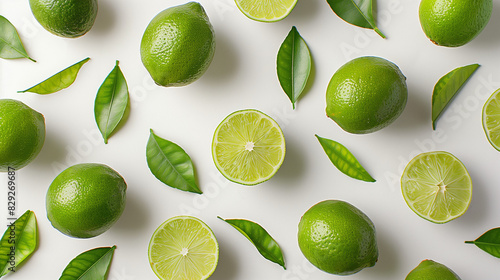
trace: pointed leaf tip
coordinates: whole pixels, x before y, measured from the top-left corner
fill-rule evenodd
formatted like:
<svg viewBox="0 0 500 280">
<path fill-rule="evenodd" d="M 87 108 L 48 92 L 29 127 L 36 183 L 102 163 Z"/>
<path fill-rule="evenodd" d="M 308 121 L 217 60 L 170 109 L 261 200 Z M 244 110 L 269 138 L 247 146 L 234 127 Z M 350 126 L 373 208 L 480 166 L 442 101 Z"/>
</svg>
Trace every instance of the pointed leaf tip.
<svg viewBox="0 0 500 280">
<path fill-rule="evenodd" d="M 0 58 L 11 59 L 26 58 L 36 63 L 36 60 L 32 59 L 27 53 L 22 42 L 17 30 L 11 22 L 4 17 L 0 15 Z"/>
<path fill-rule="evenodd" d="M 59 280 L 91 280 L 102 279 L 104 280 L 109 270 L 116 246 L 110 247 L 100 247 L 86 251 L 80 254 L 72 260 L 70 262 L 63 271 Z"/>
<path fill-rule="evenodd" d="M 238 219 L 224 219 L 218 216 L 218 218 L 224 221 L 229 224 L 236 229 L 248 239 L 257 249 L 262 256 L 270 261 L 275 263 L 286 269 L 282 251 L 278 244 L 269 234 L 263 227 L 256 223 L 248 220 Z"/>
<path fill-rule="evenodd" d="M 168 140 L 158 137 L 150 128 L 150 137 L 147 144 L 146 151 L 147 162 L 150 170 L 156 178 L 168 186 L 182 190 L 199 194 L 203 194 L 196 182 L 194 166 L 188 154 L 178 145 Z"/>
<path fill-rule="evenodd" d="M 473 241 L 465 241 L 466 244 L 474 244 L 479 248 L 489 254 L 495 257 L 500 258 L 500 227 L 498 228 L 494 228 L 489 230 L 480 236 L 480 237 Z"/>
<path fill-rule="evenodd" d="M 384 39 L 386 39 L 386 37 L 381 31 L 379 28 L 374 28 L 374 31 L 378 34 Z"/>
<path fill-rule="evenodd" d="M 96 122 L 105 142 L 103 143 L 107 144 L 109 138 L 114 132 L 123 119 L 126 110 L 129 103 L 129 95 L 127 83 L 124 76 L 119 67 L 117 59 L 114 67 L 101 85 L 97 93 L 94 106 L 94 113 Z"/>
<path fill-rule="evenodd" d="M 307 84 L 311 72 L 312 62 L 310 51 L 305 41 L 298 32 L 296 27 L 293 26 L 285 39 L 279 49 L 276 62 L 278 79 L 282 88 L 291 101 L 293 109 L 295 109 L 295 104 L 303 92 Z"/>
<path fill-rule="evenodd" d="M 444 76 L 439 79 L 434 88 L 432 96 L 432 125 L 433 129 L 435 131 L 437 122 L 440 117 L 458 93 L 467 82 L 469 79 L 479 67 L 479 64 L 473 64 L 457 68 L 451 71 Z"/>
<path fill-rule="evenodd" d="M 326 0 L 335 14 L 345 21 L 356 26 L 364 28 L 372 29 L 383 38 L 387 37 L 380 31 L 375 22 L 375 19 L 373 15 L 373 5 L 372 0 Z"/>
<path fill-rule="evenodd" d="M 7 228 L 0 241 L 0 277 L 1 277 L 7 274 L 11 271 L 15 272 L 19 266 L 27 260 L 35 251 L 38 245 L 38 229 L 36 217 L 34 211 L 28 210 L 10 225 Z M 15 264 L 13 265 L 10 258 L 12 253 L 14 253 L 15 259 Z M 15 244 L 14 251 L 12 244 Z M 13 231 L 15 235 L 11 235 Z"/>
<path fill-rule="evenodd" d="M 335 141 L 321 137 L 316 134 L 315 135 L 320 143 L 331 162 L 343 173 L 351 177 L 352 178 L 368 182 L 377 182 L 361 165 L 351 152 L 345 147 L 341 144 Z"/>
<path fill-rule="evenodd" d="M 29 92 L 40 94 L 50 94 L 59 91 L 68 87 L 75 81 L 78 73 L 81 68 L 84 64 L 90 60 L 88 56 L 87 58 L 68 67 L 50 77 L 36 85 L 32 87 L 22 91 L 18 91 L 18 93 L 22 93 Z"/>
</svg>

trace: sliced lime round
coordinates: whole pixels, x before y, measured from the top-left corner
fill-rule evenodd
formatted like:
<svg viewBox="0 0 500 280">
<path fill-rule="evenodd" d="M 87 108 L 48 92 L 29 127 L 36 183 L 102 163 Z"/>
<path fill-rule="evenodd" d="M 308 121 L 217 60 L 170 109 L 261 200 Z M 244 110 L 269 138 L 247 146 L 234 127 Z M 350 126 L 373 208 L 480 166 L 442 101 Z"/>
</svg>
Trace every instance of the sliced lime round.
<svg viewBox="0 0 500 280">
<path fill-rule="evenodd" d="M 237 6 L 244 15 L 253 20 L 265 22 L 273 22 L 281 20 L 285 18 L 292 11 L 296 4 L 298 0 L 235 0 Z"/>
<path fill-rule="evenodd" d="M 226 117 L 219 125 L 214 134 L 212 145 L 212 155 L 216 166 L 221 173 L 228 179 L 234 182 L 246 185 L 253 185 L 261 183 L 271 178 L 277 171 L 283 162 L 285 155 L 285 138 L 277 122 L 265 114 L 259 111 L 250 109 L 235 112 Z"/>
<path fill-rule="evenodd" d="M 218 244 L 214 234 L 207 225 L 197 218 L 188 216 L 178 216 L 169 219 L 157 228 L 152 237 L 149 244 L 148 253 L 150 264 L 153 270 L 158 277 L 163 280 L 204 280 L 211 276 L 216 268 L 218 262 L 219 250 Z"/>
<path fill-rule="evenodd" d="M 500 88 L 492 94 L 486 102 L 483 108 L 482 117 L 483 127 L 487 137 L 492 146 L 500 152 Z"/>
<path fill-rule="evenodd" d="M 429 152 L 420 154 L 411 160 L 406 167 L 401 178 L 402 194 L 407 204 L 416 214 L 425 219 L 435 223 L 445 223 L 454 219 L 464 214 L 468 208 L 471 200 L 472 190 L 472 181 L 464 165 L 454 156 L 447 152 L 438 151 L 440 152 Z"/>
</svg>

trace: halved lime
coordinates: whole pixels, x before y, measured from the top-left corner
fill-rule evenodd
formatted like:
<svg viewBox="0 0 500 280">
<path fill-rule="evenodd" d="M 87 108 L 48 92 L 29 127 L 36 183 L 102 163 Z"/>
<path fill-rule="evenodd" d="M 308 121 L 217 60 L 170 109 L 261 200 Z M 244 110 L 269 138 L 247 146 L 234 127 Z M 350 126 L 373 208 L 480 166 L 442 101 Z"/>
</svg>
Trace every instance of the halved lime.
<svg viewBox="0 0 500 280">
<path fill-rule="evenodd" d="M 492 94 L 486 102 L 483 108 L 482 118 L 483 126 L 484 130 L 489 141 L 494 148 L 500 151 L 500 88 Z"/>
<path fill-rule="evenodd" d="M 212 155 L 216 166 L 221 173 L 228 179 L 234 182 L 246 185 L 253 185 L 261 183 L 271 178 L 277 171 L 283 162 L 285 155 L 285 138 L 277 122 L 265 114 L 257 110 L 248 109 L 235 112 L 226 117 L 219 125 L 214 134 L 212 145 Z"/>
<path fill-rule="evenodd" d="M 425 219 L 435 223 L 445 223 L 454 219 L 464 214 L 468 208 L 471 200 L 472 190 L 472 181 L 464 165 L 454 156 L 447 152 L 440 151 L 436 152 L 429 152 L 418 155 L 409 162 L 404 171 L 401 179 L 401 183 L 403 196 L 407 204 L 416 214 Z"/>
<path fill-rule="evenodd" d="M 292 11 L 296 4 L 298 0 L 235 0 L 237 6 L 243 14 L 249 18 L 257 21 L 268 22 L 273 22 L 281 20 L 285 18 Z"/>
<path fill-rule="evenodd" d="M 157 228 L 152 237 L 149 244 L 148 252 L 150 264 L 153 270 L 158 277 L 163 280 L 201 280 L 209 278 L 216 268 L 218 262 L 219 250 L 218 244 L 214 234 L 207 225 L 197 218 L 189 216 L 178 216 L 169 219 Z"/>
</svg>

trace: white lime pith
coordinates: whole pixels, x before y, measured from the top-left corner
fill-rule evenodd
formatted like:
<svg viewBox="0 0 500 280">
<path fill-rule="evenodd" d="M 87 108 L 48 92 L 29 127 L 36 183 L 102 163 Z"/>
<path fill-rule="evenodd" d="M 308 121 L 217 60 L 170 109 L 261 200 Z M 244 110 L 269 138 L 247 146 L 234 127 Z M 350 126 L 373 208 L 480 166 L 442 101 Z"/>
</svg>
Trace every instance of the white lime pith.
<svg viewBox="0 0 500 280">
<path fill-rule="evenodd" d="M 285 154 L 285 141 L 284 136 L 277 122 L 265 114 L 256 110 L 250 109 L 248 110 L 243 110 L 232 113 L 221 122 L 215 131 L 212 144 L 212 155 L 216 166 L 221 173 L 228 179 L 234 182 L 246 185 L 253 185 L 261 183 L 268 180 L 277 172 L 284 160 Z"/>
<path fill-rule="evenodd" d="M 435 223 L 445 223 L 459 217 L 465 213 L 469 206 L 472 194 L 472 181 L 465 167 L 456 157 L 449 153 L 440 151 L 423 153 L 417 156 L 409 162 L 404 171 L 401 180 L 401 184 L 403 196 L 407 204 L 416 214 L 425 219 Z"/>
<path fill-rule="evenodd" d="M 288 16 L 295 6 L 298 0 L 235 0 L 237 6 L 244 15 L 253 20 L 265 22 L 274 22 L 279 21 L 283 19 Z"/>
<path fill-rule="evenodd" d="M 157 228 L 152 237 L 149 245 L 148 252 L 150 264 L 153 270 L 158 277 L 163 280 L 204 280 L 211 276 L 215 270 L 218 262 L 219 250 L 217 241 L 212 231 L 207 225 L 197 218 L 188 216 L 178 216 L 169 219 Z"/>
<path fill-rule="evenodd" d="M 496 150 L 500 151 L 500 88 L 493 93 L 485 103 L 482 114 L 482 118 L 483 128 L 489 142 Z"/>
</svg>

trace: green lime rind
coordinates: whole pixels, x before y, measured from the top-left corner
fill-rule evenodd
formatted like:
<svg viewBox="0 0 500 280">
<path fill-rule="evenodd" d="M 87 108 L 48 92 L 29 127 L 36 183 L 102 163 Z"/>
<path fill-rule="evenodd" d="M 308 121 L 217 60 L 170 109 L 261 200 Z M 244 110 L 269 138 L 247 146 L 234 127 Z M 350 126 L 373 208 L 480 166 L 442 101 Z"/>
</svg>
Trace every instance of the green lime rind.
<svg viewBox="0 0 500 280">
<path fill-rule="evenodd" d="M 419 7 L 419 18 L 422 29 L 426 36 L 435 44 L 439 46 L 452 47 L 457 47 L 462 46 L 470 42 L 478 36 L 486 26 L 491 18 L 493 7 L 493 0 L 466 1 L 454 0 L 421 0 Z"/>
<path fill-rule="evenodd" d="M 162 11 L 155 16 L 148 25 L 145 30 L 141 40 L 140 49 L 141 61 L 157 85 L 168 87 L 176 87 L 188 85 L 199 79 L 206 72 L 214 57 L 216 45 L 215 32 L 213 27 L 202 5 L 197 2 L 188 2 L 188 3 L 168 8 Z"/>
<path fill-rule="evenodd" d="M 0 172 L 5 172 L 18 170 L 31 163 L 39 154 L 44 146 L 46 133 L 45 120 L 43 115 L 20 101 L 12 99 L 0 99 Z"/>
<path fill-rule="evenodd" d="M 319 269 L 331 274 L 340 275 L 352 275 L 366 268 L 375 266 L 379 256 L 375 226 L 367 215 L 353 205 L 347 202 L 338 200 L 326 200 L 316 204 L 304 213 L 299 222 L 297 235 L 299 248 L 308 261 Z"/>
<path fill-rule="evenodd" d="M 254 185 L 262 183 L 273 177 L 283 163 L 286 151 L 285 140 L 283 133 L 277 122 L 267 115 L 255 109 L 247 109 L 234 112 L 228 116 L 219 124 L 214 133 L 212 144 L 212 154 L 215 165 L 224 177 L 233 182 L 245 185 Z"/>
<path fill-rule="evenodd" d="M 416 267 L 406 276 L 405 280 L 433 279 L 448 280 L 460 280 L 460 277 L 456 273 L 446 266 L 440 263 L 436 262 L 432 260 L 427 259 L 424 260 Z"/>
<path fill-rule="evenodd" d="M 41 26 L 51 33 L 58 36 L 66 38 L 75 38 L 85 35 L 92 27 L 96 19 L 98 10 L 98 0 L 29 0 L 31 10 L 34 16 Z"/>
<path fill-rule="evenodd" d="M 496 150 L 500 151 L 500 88 L 493 93 L 485 103 L 482 113 L 482 120 L 483 128 L 485 132 L 487 138 L 490 143 Z"/>
<path fill-rule="evenodd" d="M 48 189 L 46 195 L 46 207 L 47 217 L 53 227 L 68 236 L 78 238 L 91 238 L 102 234 L 111 228 L 118 220 L 125 209 L 127 184 L 122 176 L 110 167 L 106 165 L 98 163 L 81 163 L 69 167 L 63 171 L 53 180 Z"/>
<path fill-rule="evenodd" d="M 436 152 L 429 152 L 418 155 L 409 162 L 404 171 L 401 180 L 402 193 L 405 201 L 412 211 L 421 217 L 431 222 L 440 224 L 448 222 L 463 215 L 469 207 L 472 195 L 472 182 L 469 174 L 463 163 L 450 153 L 442 151 Z"/>
<path fill-rule="evenodd" d="M 238 8 L 244 15 L 253 20 L 263 22 L 276 22 L 282 20 L 288 16 L 294 8 L 298 1 L 299 0 L 274 0 L 270 1 L 252 0 L 234 0 Z"/>
<path fill-rule="evenodd" d="M 366 56 L 356 58 L 346 63 L 337 70 L 331 78 L 326 91 L 326 112 L 327 116 L 337 123 L 341 128 L 347 132 L 355 134 L 365 134 L 375 132 L 386 127 L 395 121 L 403 112 L 407 103 L 408 95 L 408 89 L 405 77 L 397 65 L 381 57 Z"/>
<path fill-rule="evenodd" d="M 177 216 L 169 219 L 164 222 L 156 229 L 151 238 L 148 248 L 148 257 L 152 269 L 159 279 L 166 280 L 188 279 L 197 280 L 203 280 L 209 278 L 213 273 L 217 266 L 219 255 L 219 246 L 216 238 L 212 230 L 202 221 L 196 217 L 188 216 Z"/>
</svg>

